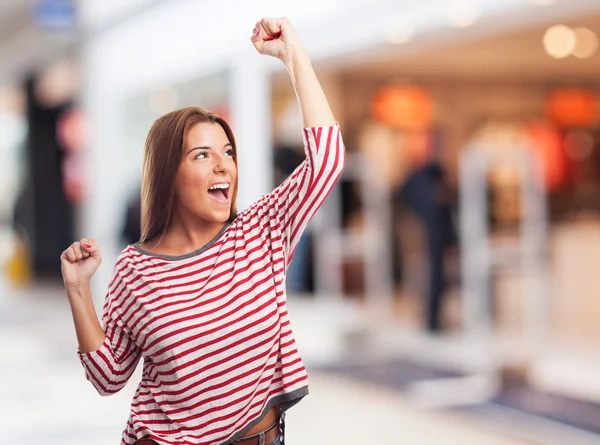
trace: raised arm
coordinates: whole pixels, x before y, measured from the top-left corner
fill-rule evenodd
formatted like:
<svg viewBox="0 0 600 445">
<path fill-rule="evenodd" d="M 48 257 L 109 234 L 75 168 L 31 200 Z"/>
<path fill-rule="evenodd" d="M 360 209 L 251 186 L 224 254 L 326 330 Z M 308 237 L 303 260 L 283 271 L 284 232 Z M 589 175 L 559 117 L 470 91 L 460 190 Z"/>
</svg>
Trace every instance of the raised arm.
<svg viewBox="0 0 600 445">
<path fill-rule="evenodd" d="M 302 133 L 306 158 L 287 180 L 259 202 L 254 209 L 268 216 L 271 233 L 282 233 L 287 265 L 291 259 L 296 245 L 303 231 L 312 217 L 325 200 L 341 173 L 345 162 L 345 150 L 339 128 L 315 73 L 307 53 L 291 23 L 285 17 L 276 19 L 264 19 L 256 24 L 251 40 L 259 53 L 279 58 L 286 66 L 296 93 L 303 118 L 304 129 L 298 128 Z"/>
</svg>

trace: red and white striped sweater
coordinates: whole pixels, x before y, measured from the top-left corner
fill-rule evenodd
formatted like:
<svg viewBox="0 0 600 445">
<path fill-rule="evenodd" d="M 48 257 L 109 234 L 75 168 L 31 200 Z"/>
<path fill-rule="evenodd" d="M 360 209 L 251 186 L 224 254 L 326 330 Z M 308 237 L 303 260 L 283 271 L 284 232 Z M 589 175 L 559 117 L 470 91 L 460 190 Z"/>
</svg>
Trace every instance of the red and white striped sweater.
<svg viewBox="0 0 600 445">
<path fill-rule="evenodd" d="M 330 127 L 304 129 L 305 160 L 285 182 L 242 212 L 209 243 L 195 252 L 177 257 L 152 254 L 135 245 L 128 246 L 118 258 L 103 310 L 103 318 L 106 340 L 96 352 L 79 353 L 87 378 L 102 395 L 112 394 L 123 388 L 135 369 L 140 357 L 144 358 L 143 375 L 132 402 L 131 413 L 122 437 L 122 443 L 129 445 L 141 438 L 151 438 L 159 444 L 225 444 L 242 436 L 261 420 L 271 406 L 279 403 L 284 412 L 308 393 L 308 377 L 293 336 L 286 304 L 285 273 L 299 238 L 310 219 L 323 202 L 342 171 L 345 159 L 345 151 L 338 124 Z"/>
</svg>

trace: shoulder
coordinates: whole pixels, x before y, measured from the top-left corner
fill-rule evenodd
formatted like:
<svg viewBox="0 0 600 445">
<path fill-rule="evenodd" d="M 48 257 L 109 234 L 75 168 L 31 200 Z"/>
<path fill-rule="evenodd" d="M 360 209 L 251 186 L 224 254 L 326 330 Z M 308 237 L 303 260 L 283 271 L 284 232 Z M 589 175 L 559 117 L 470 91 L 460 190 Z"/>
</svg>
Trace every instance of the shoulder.
<svg viewBox="0 0 600 445">
<path fill-rule="evenodd" d="M 112 281 L 118 281 L 122 280 L 125 276 L 130 275 L 135 268 L 136 263 L 140 261 L 139 260 L 140 254 L 136 250 L 134 246 L 130 244 L 125 247 L 119 254 L 116 259 L 114 263 L 113 270 L 113 277 Z"/>
<path fill-rule="evenodd" d="M 139 256 L 138 252 L 133 244 L 128 244 L 119 254 L 115 262 L 115 266 L 128 262 L 135 260 L 137 256 Z"/>
</svg>

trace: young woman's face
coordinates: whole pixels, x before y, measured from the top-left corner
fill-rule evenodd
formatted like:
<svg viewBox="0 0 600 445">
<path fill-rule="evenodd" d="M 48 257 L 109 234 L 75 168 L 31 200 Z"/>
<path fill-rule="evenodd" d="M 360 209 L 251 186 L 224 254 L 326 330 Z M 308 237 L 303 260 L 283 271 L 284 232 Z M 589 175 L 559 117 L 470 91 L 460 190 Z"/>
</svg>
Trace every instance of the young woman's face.
<svg viewBox="0 0 600 445">
<path fill-rule="evenodd" d="M 237 175 L 237 169 L 234 158 L 234 150 L 223 128 L 217 123 L 200 123 L 193 126 L 188 132 L 184 145 L 183 157 L 177 173 L 176 182 L 176 196 L 180 209 L 185 213 L 190 213 L 209 223 L 224 223 L 229 219 L 231 206 Z"/>
</svg>

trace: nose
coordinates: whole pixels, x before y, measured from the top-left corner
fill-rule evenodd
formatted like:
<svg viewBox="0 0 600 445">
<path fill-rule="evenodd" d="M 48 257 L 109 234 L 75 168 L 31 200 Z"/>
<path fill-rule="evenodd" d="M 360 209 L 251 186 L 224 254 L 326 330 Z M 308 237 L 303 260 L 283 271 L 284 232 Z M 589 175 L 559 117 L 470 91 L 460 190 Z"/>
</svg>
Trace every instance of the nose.
<svg viewBox="0 0 600 445">
<path fill-rule="evenodd" d="M 227 159 L 226 159 L 222 156 L 218 156 L 213 159 L 215 159 L 214 168 L 215 173 L 227 173 L 229 172 L 229 168 L 227 164 Z"/>
</svg>

